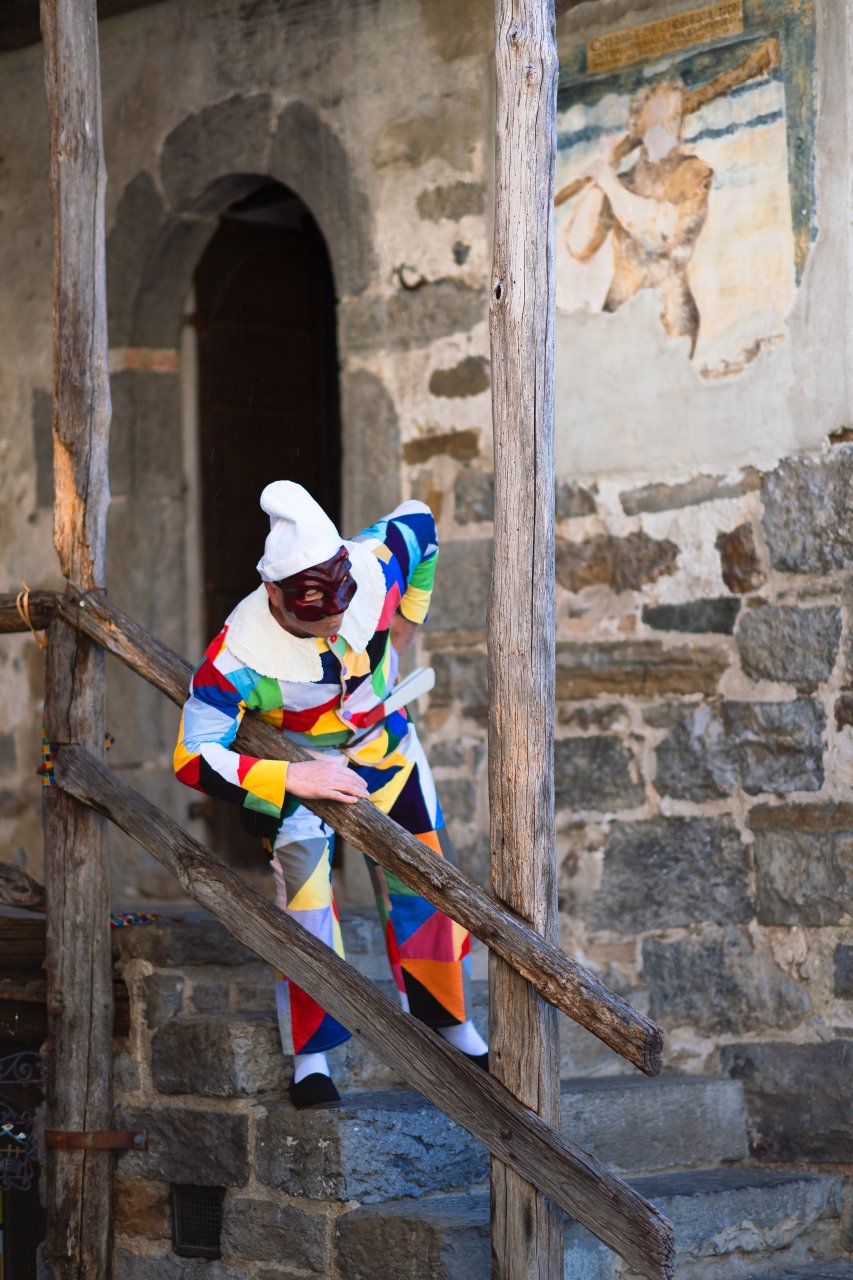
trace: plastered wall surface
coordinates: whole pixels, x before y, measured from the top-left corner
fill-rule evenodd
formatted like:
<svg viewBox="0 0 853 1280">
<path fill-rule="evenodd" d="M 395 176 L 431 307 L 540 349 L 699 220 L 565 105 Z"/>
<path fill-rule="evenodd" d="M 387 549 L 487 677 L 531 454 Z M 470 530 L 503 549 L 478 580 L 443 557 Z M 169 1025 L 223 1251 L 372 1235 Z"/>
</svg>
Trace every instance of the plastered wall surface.
<svg viewBox="0 0 853 1280">
<path fill-rule="evenodd" d="M 845 150 L 849 108 L 843 87 L 847 13 L 844 5 L 819 5 L 816 36 L 819 73 L 808 88 L 817 106 L 816 147 L 803 146 L 796 163 L 804 168 L 814 162 L 814 181 L 820 204 L 816 232 L 781 342 L 761 351 L 739 376 L 705 381 L 686 357 L 687 339 L 670 342 L 657 321 L 660 304 L 651 291 L 642 292 L 616 314 L 557 313 L 557 467 L 566 476 L 688 476 L 695 470 L 771 464 L 786 454 L 820 446 L 828 433 L 849 421 L 848 338 L 844 320 L 849 300 L 849 239 L 845 209 L 850 192 Z M 581 4 L 560 20 L 560 47 L 573 48 L 614 29 L 635 27 L 697 7 L 680 3 L 642 4 L 595 1 Z M 677 58 L 669 55 L 647 65 L 649 80 L 678 68 Z M 752 34 L 775 30 L 756 4 L 745 9 L 759 11 Z M 756 168 L 768 161 L 758 150 L 754 159 Z M 799 11 L 806 22 L 806 6 L 787 6 Z M 702 141 L 691 149 L 702 155 Z"/>
</svg>

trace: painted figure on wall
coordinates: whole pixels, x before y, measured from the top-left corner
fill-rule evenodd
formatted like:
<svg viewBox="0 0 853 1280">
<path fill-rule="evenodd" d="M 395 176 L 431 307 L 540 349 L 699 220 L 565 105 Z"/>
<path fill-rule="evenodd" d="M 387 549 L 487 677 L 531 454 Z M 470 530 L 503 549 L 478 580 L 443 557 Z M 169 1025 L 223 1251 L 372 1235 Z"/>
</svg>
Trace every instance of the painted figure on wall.
<svg viewBox="0 0 853 1280">
<path fill-rule="evenodd" d="M 788 128 L 780 40 L 772 36 L 657 59 L 651 66 L 623 66 L 601 77 L 563 81 L 559 105 L 557 220 L 558 226 L 557 302 L 561 312 L 615 313 L 646 289 L 658 294 L 662 329 L 669 340 L 685 339 L 684 351 L 705 379 L 740 372 L 765 347 L 781 340 L 796 291 L 798 258 L 788 160 Z"/>
<path fill-rule="evenodd" d="M 700 322 L 699 309 L 688 279 L 688 267 L 697 238 L 706 222 L 713 170 L 698 157 L 682 147 L 685 89 L 681 80 L 671 79 L 643 88 L 631 101 L 629 120 L 631 137 L 641 139 L 635 165 L 622 176 L 614 165 L 598 159 L 589 167 L 589 185 L 565 228 L 565 241 L 571 255 L 580 262 L 588 261 L 613 233 L 613 278 L 602 309 L 614 312 L 643 288 L 655 288 L 662 297 L 661 320 L 668 337 L 689 336 L 691 359 L 695 352 Z"/>
</svg>

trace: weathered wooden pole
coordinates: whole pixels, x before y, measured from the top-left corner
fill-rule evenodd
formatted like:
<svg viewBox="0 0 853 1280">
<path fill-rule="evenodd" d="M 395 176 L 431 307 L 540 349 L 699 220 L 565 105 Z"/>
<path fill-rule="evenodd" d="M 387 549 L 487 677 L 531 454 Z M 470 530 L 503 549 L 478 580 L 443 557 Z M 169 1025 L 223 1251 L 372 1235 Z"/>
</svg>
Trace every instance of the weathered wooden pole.
<svg viewBox="0 0 853 1280">
<path fill-rule="evenodd" d="M 555 944 L 558 937 L 553 778 L 553 716 L 555 680 L 553 389 L 555 302 L 553 209 L 556 144 L 556 61 L 554 0 L 496 0 L 496 137 L 494 250 L 490 313 L 495 470 L 494 566 L 489 609 L 489 773 L 493 888 L 497 897 Z M 519 1099 L 555 1127 L 559 1125 L 559 1058 L 557 1014 L 502 958 L 490 952 L 490 1061 L 492 1073 Z M 558 1210 L 504 1162 L 491 1158 L 492 1280 L 557 1280 L 562 1274 L 562 1221 Z"/>
<path fill-rule="evenodd" d="M 106 316 L 104 215 L 105 166 L 103 156 L 96 0 L 40 0 L 50 144 L 50 178 L 53 212 L 53 423 L 55 495 L 54 539 L 63 575 L 89 590 L 103 588 L 106 516 L 108 504 L 108 445 L 110 410 Z M 58 788 L 50 788 L 44 799 L 45 875 L 47 898 L 48 1074 L 47 1129 L 63 1131 L 104 1131 L 112 1128 L 111 1070 L 112 996 L 109 935 L 109 891 L 105 820 Z M 106 1280 L 112 1273 L 112 1156 L 108 1150 L 47 1151 L 47 1273 L 62 1280 Z M 45 705 L 46 734 L 50 743 L 77 743 L 99 756 L 103 751 L 106 695 L 103 650 L 80 632 L 57 618 L 49 629 Z"/>
</svg>

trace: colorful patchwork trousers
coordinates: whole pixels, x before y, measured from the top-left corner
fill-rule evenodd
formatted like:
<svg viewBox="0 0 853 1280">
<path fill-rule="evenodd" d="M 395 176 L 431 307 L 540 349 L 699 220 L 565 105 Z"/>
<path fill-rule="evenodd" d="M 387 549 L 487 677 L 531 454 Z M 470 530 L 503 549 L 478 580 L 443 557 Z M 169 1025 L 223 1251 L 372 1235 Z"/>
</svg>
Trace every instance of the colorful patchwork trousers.
<svg viewBox="0 0 853 1280">
<path fill-rule="evenodd" d="M 404 1008 L 433 1028 L 465 1022 L 470 1015 L 469 979 L 470 941 L 468 932 L 368 858 L 390 966 Z M 331 859 L 335 832 L 317 816 L 295 800 L 285 806 L 284 817 L 272 847 L 272 864 L 276 881 L 276 899 L 279 907 L 343 957 L 344 949 L 331 882 Z M 358 749 L 344 751 L 348 763 L 366 780 L 372 802 L 441 856 L 449 855 L 450 850 L 432 775 L 414 726 L 399 716 L 403 737 L 382 731 Z M 324 1052 L 346 1041 L 351 1034 L 296 985 L 281 978 L 275 985 L 283 1046 L 288 1047 L 288 1019 L 294 1053 Z"/>
</svg>

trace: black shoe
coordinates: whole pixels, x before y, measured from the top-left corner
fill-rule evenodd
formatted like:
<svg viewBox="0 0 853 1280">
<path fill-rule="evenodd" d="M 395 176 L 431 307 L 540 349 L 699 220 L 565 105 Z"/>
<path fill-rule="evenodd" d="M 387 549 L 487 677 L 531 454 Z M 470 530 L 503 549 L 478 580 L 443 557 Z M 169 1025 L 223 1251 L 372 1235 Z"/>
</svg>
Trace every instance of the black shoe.
<svg viewBox="0 0 853 1280">
<path fill-rule="evenodd" d="M 474 1064 L 480 1067 L 488 1072 L 489 1068 L 488 1056 L 488 1049 L 486 1051 L 478 1055 L 465 1054 L 466 1057 Z"/>
<path fill-rule="evenodd" d="M 297 1109 L 314 1108 L 327 1108 L 337 1106 L 340 1100 L 339 1093 L 330 1077 L 321 1073 L 311 1073 L 298 1082 L 291 1081 L 289 1088 L 289 1095 L 292 1103 Z"/>
</svg>

